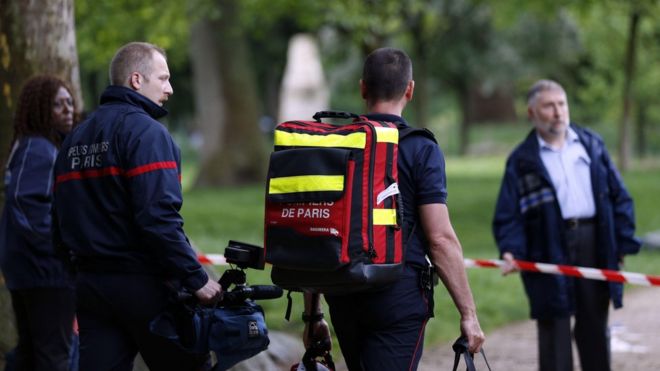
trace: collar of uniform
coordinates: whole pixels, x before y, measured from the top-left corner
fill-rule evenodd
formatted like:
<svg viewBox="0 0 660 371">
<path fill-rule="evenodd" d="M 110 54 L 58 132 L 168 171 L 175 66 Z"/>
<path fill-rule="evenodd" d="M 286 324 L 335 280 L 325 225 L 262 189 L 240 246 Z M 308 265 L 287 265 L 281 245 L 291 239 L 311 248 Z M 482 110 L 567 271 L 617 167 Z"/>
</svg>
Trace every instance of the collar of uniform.
<svg viewBox="0 0 660 371">
<path fill-rule="evenodd" d="M 383 113 L 369 113 L 364 115 L 366 117 L 370 120 L 377 121 L 382 121 L 395 123 L 404 125 L 405 126 L 409 126 L 407 122 L 401 117 L 396 115 Z"/>
<path fill-rule="evenodd" d="M 569 126 L 568 125 L 566 136 L 566 143 L 571 143 L 580 141 L 579 140 L 579 138 L 576 132 Z M 545 150 L 556 151 L 556 149 L 555 149 L 548 144 L 537 132 L 536 134 L 536 138 L 537 138 L 540 150 Z"/>
<path fill-rule="evenodd" d="M 101 96 L 100 104 L 103 104 L 113 102 L 122 102 L 134 105 L 141 108 L 154 119 L 158 119 L 167 115 L 168 111 L 162 107 L 140 94 L 131 89 L 123 86 L 112 85 L 107 87 Z"/>
</svg>

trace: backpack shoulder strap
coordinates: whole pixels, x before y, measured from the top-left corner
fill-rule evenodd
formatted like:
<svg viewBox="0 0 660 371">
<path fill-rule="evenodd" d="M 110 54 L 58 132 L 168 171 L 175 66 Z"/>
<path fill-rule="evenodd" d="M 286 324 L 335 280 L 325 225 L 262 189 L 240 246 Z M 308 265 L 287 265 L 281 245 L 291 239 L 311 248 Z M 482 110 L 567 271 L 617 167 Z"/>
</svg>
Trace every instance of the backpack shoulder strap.
<svg viewBox="0 0 660 371">
<path fill-rule="evenodd" d="M 437 141 L 433 133 L 429 130 L 425 128 L 415 128 L 401 125 L 397 125 L 399 129 L 399 139 L 401 140 L 411 135 L 421 135 L 431 140 L 437 144 Z"/>
</svg>

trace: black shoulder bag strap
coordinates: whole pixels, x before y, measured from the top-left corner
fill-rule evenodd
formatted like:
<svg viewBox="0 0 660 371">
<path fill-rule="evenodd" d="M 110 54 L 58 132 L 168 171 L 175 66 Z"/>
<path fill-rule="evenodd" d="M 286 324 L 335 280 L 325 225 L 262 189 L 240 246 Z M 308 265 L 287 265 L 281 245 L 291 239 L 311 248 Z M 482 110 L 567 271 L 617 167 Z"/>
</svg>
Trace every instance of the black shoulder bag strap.
<svg viewBox="0 0 660 371">
<path fill-rule="evenodd" d="M 433 133 L 429 130 L 425 128 L 416 128 L 408 126 L 401 122 L 396 122 L 397 128 L 399 131 L 399 142 L 405 138 L 411 135 L 420 135 L 425 137 L 431 140 L 437 144 L 437 141 Z M 408 245 L 417 227 L 416 221 L 411 228 L 408 236 L 405 242 L 406 246 Z M 425 248 L 425 253 L 430 256 L 428 249 Z M 434 284 L 430 283 L 431 287 Z M 401 216 L 403 213 L 401 210 Z M 402 205 L 401 201 L 399 204 Z"/>
<path fill-rule="evenodd" d="M 457 370 L 460 360 L 461 353 L 463 354 L 467 367 L 467 371 L 477 371 L 474 364 L 473 355 L 468 350 L 468 340 L 464 337 L 460 337 L 455 342 L 452 347 L 455 353 L 454 363 L 453 367 L 453 371 Z M 483 347 L 482 346 L 481 352 L 487 367 L 489 371 L 491 371 L 491 369 L 485 354 Z"/>
<path fill-rule="evenodd" d="M 425 128 L 415 128 L 397 123 L 397 126 L 399 130 L 399 141 L 406 137 L 412 134 L 421 135 L 431 140 L 436 143 L 438 143 L 433 133 L 429 130 Z"/>
</svg>

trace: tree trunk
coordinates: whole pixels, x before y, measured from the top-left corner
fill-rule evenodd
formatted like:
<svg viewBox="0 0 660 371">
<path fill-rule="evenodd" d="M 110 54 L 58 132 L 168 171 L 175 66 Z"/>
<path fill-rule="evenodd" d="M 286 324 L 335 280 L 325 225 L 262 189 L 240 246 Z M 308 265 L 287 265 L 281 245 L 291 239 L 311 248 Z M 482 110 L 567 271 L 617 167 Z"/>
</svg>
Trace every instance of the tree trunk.
<svg viewBox="0 0 660 371">
<path fill-rule="evenodd" d="M 222 94 L 222 84 L 218 67 L 221 62 L 216 49 L 215 34 L 216 30 L 213 22 L 207 19 L 203 19 L 193 26 L 191 30 L 190 53 L 192 65 L 195 112 L 195 135 L 201 139 L 201 146 L 199 150 L 201 164 L 206 164 L 210 161 L 213 154 L 219 152 L 224 133 L 225 113 L 224 102 Z"/>
<path fill-rule="evenodd" d="M 632 85 L 634 77 L 635 67 L 635 58 L 637 38 L 640 18 L 640 13 L 638 9 L 632 9 L 630 17 L 630 24 L 626 51 L 624 71 L 625 75 L 623 93 L 623 115 L 619 129 L 619 167 L 620 171 L 624 171 L 628 169 L 630 161 L 631 150 L 630 145 L 631 140 L 630 135 L 630 126 L 632 106 Z"/>
<path fill-rule="evenodd" d="M 421 13 L 408 16 L 413 43 L 414 55 L 414 65 L 413 78 L 415 82 L 415 94 L 412 102 L 415 113 L 415 126 L 424 128 L 429 126 L 429 111 L 430 91 L 429 84 L 430 80 L 429 75 L 428 45 L 430 41 L 424 35 L 428 34 L 424 28 Z"/>
<path fill-rule="evenodd" d="M 73 0 L 49 0 L 35 1 L 13 0 L 0 0 L 0 169 L 4 169 L 7 158 L 9 143 L 13 135 L 12 122 L 20 89 L 26 80 L 35 74 L 51 74 L 60 77 L 71 85 L 78 110 L 82 109 L 78 60 L 76 47 Z M 4 286 L 0 292 L 0 353 L 3 354 L 16 344 L 16 336 L 9 297 Z M 0 209 L 4 201 L 4 182 L 0 186 Z"/>
<path fill-rule="evenodd" d="M 14 110 L 21 87 L 28 78 L 36 74 L 53 74 L 70 83 L 76 100 L 76 106 L 80 109 L 82 105 L 78 62 L 75 39 L 75 30 L 73 0 L 46 0 L 40 1 L 0 0 L 0 165 L 0 169 L 4 169 L 8 148 L 12 135 L 12 123 Z M 0 207 L 3 202 L 4 192 L 0 192 Z"/>
<path fill-rule="evenodd" d="M 225 123 L 221 140 L 221 146 L 202 164 L 197 181 L 197 186 L 217 186 L 242 184 L 247 182 L 264 181 L 266 167 L 264 139 L 259 129 L 258 122 L 260 113 L 253 69 L 250 62 L 250 53 L 240 21 L 239 2 L 235 0 L 219 0 L 217 3 L 220 9 L 221 19 L 215 21 L 217 53 L 222 59 L 219 63 L 219 67 L 225 110 Z"/>
<path fill-rule="evenodd" d="M 645 158 L 648 152 L 647 148 L 647 144 L 646 135 L 648 124 L 648 104 L 640 104 L 638 109 L 636 131 L 636 143 L 637 155 L 641 158 Z"/>
<path fill-rule="evenodd" d="M 414 126 L 423 128 L 427 128 L 430 123 L 430 116 L 429 109 L 430 97 L 429 86 L 430 80 L 423 65 L 425 65 L 427 61 L 420 60 L 418 63 L 418 72 L 416 72 L 415 83 L 415 93 L 413 101 L 413 106 L 415 110 L 415 119 Z"/>
</svg>

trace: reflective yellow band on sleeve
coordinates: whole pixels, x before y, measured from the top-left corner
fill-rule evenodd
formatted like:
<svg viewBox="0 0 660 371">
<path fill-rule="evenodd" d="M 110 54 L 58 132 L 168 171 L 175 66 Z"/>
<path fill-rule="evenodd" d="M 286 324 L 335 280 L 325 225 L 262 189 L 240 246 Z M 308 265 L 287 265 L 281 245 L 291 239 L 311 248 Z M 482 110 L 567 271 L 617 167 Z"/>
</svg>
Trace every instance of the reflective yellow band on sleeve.
<svg viewBox="0 0 660 371">
<path fill-rule="evenodd" d="M 272 178 L 270 179 L 269 188 L 269 194 L 279 194 L 303 192 L 322 191 L 343 191 L 344 187 L 344 175 L 305 175 L 303 176 L 296 176 Z"/>
<path fill-rule="evenodd" d="M 373 225 L 397 225 L 396 214 L 396 209 L 373 209 Z"/>
<path fill-rule="evenodd" d="M 304 133 L 293 133 L 280 130 L 276 130 L 274 136 L 274 144 L 278 146 L 294 146 L 317 147 L 332 147 L 355 148 L 365 148 L 366 144 L 366 134 L 363 132 L 357 132 L 345 135 L 334 134 L 324 135 L 316 135 Z"/>
<path fill-rule="evenodd" d="M 377 142 L 386 142 L 391 143 L 398 144 L 399 133 L 397 128 L 379 127 L 375 127 L 376 130 Z"/>
</svg>

